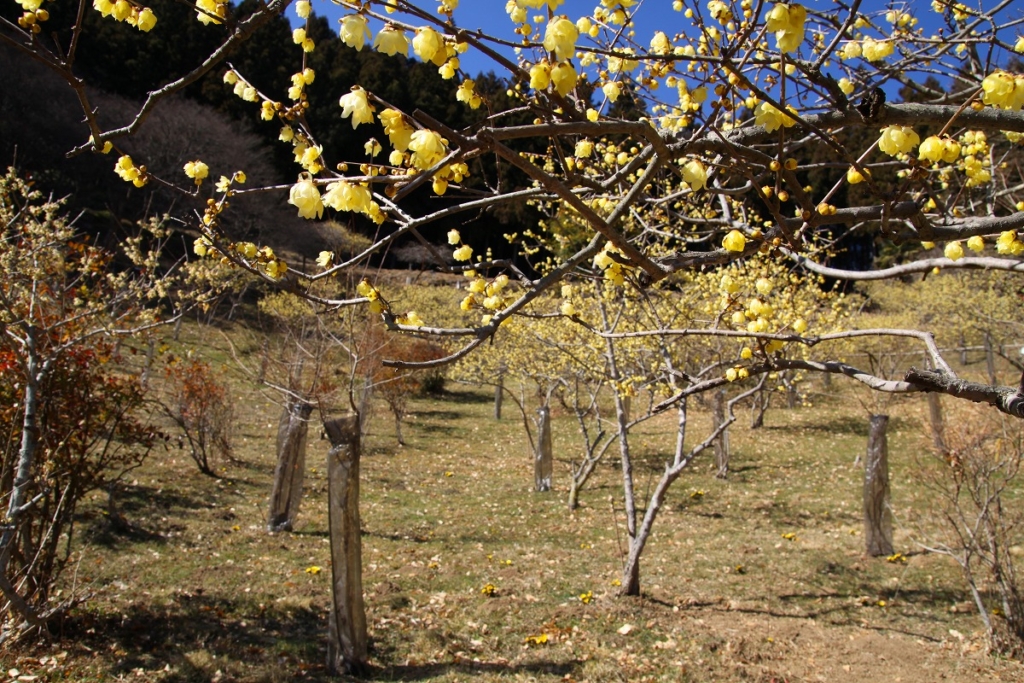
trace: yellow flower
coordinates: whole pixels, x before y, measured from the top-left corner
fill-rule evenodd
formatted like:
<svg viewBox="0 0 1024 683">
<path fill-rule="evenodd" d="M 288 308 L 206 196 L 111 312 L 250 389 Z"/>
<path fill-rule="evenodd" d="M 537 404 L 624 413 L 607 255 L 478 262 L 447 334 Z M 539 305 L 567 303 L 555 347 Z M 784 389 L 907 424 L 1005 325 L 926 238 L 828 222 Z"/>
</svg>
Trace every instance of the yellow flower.
<svg viewBox="0 0 1024 683">
<path fill-rule="evenodd" d="M 546 50 L 554 52 L 557 60 L 561 61 L 570 59 L 574 56 L 576 40 L 580 37 L 576 25 L 563 15 L 549 21 L 546 28 L 543 43 Z"/>
<path fill-rule="evenodd" d="M 746 238 L 740 231 L 734 229 L 727 234 L 723 240 L 723 246 L 727 251 L 740 252 L 744 251 L 746 244 Z"/>
<path fill-rule="evenodd" d="M 616 102 L 621 93 L 621 85 L 616 80 L 605 84 L 602 88 L 602 91 L 609 101 Z"/>
<path fill-rule="evenodd" d="M 157 22 L 157 17 L 150 8 L 146 7 L 139 14 L 136 25 L 138 29 L 144 32 L 149 32 L 154 27 Z"/>
<path fill-rule="evenodd" d="M 473 249 L 468 245 L 464 245 L 454 250 L 453 257 L 456 261 L 469 261 L 472 257 Z"/>
<path fill-rule="evenodd" d="M 412 132 L 407 148 L 413 152 L 411 159 L 412 165 L 420 169 L 429 169 L 444 157 L 446 151 L 444 143 L 440 135 L 434 131 L 423 129 Z"/>
<path fill-rule="evenodd" d="M 958 260 L 964 256 L 964 252 L 961 243 L 958 241 L 948 242 L 944 249 L 944 253 L 945 257 L 953 261 Z"/>
<path fill-rule="evenodd" d="M 481 593 L 487 596 L 494 596 L 497 592 L 497 588 L 492 584 L 488 583 L 481 589 Z"/>
<path fill-rule="evenodd" d="M 840 58 L 844 60 L 852 59 L 862 56 L 862 47 L 860 41 L 850 41 L 845 43 L 842 49 L 839 53 Z"/>
<path fill-rule="evenodd" d="M 682 166 L 682 171 L 683 180 L 688 183 L 692 191 L 696 192 L 706 187 L 707 177 L 707 172 L 702 162 L 697 159 L 691 159 Z"/>
<path fill-rule="evenodd" d="M 672 45 L 667 35 L 661 31 L 656 31 L 650 43 L 650 52 L 657 55 L 668 55 L 672 50 Z"/>
<path fill-rule="evenodd" d="M 574 154 L 577 158 L 587 158 L 591 156 L 593 152 L 594 145 L 592 141 L 585 139 L 577 142 L 575 147 Z"/>
<path fill-rule="evenodd" d="M 266 263 L 265 270 L 268 276 L 274 279 L 279 279 L 283 277 L 287 271 L 287 265 L 282 261 L 276 259 Z"/>
<path fill-rule="evenodd" d="M 370 214 L 372 207 L 372 196 L 369 189 L 363 185 L 350 183 L 346 181 L 337 181 L 328 185 L 327 190 L 323 198 L 323 203 L 338 211 L 349 211 Z"/>
<path fill-rule="evenodd" d="M 339 103 L 342 108 L 343 106 L 342 118 L 352 117 L 352 125 L 353 129 L 357 128 L 360 123 L 373 123 L 373 107 L 368 103 L 366 90 L 358 86 L 353 86 L 351 92 L 341 97 Z"/>
<path fill-rule="evenodd" d="M 201 161 L 200 160 L 187 162 L 184 166 L 184 171 L 187 177 L 194 179 L 197 185 L 201 184 L 202 180 L 208 177 L 209 171 L 208 165 Z"/>
<path fill-rule="evenodd" d="M 1013 49 L 1016 52 L 1024 54 L 1024 36 L 1022 36 L 1017 39 Z"/>
<path fill-rule="evenodd" d="M 364 47 L 366 39 L 370 36 L 370 32 L 367 19 L 362 15 L 354 14 L 356 15 L 348 15 L 340 19 L 340 38 L 346 45 L 359 51 Z"/>
<path fill-rule="evenodd" d="M 893 53 L 894 49 L 892 41 L 888 40 L 875 40 L 871 38 L 865 38 L 862 47 L 862 53 L 864 58 L 871 62 L 881 61 Z"/>
<path fill-rule="evenodd" d="M 782 127 L 788 128 L 793 126 L 797 121 L 786 112 L 781 111 L 771 104 L 767 102 L 762 102 L 755 108 L 755 123 L 764 126 L 767 132 L 772 132 Z M 787 107 L 787 111 L 796 112 L 791 107 Z"/>
<path fill-rule="evenodd" d="M 197 14 L 197 19 L 205 25 L 213 24 L 216 25 L 222 23 L 220 20 L 226 17 L 226 3 L 220 3 L 213 0 L 196 0 Z"/>
<path fill-rule="evenodd" d="M 578 74 L 569 62 L 562 62 L 551 69 L 551 81 L 559 95 L 565 96 L 575 88 L 578 78 Z"/>
<path fill-rule="evenodd" d="M 577 312 L 572 302 L 568 301 L 564 301 L 560 307 L 560 311 L 562 315 L 567 316 L 575 316 Z"/>
<path fill-rule="evenodd" d="M 398 110 L 389 108 L 382 111 L 379 116 L 385 132 L 388 136 L 391 143 L 396 150 L 403 152 L 407 150 L 414 130 L 413 128 L 406 124 L 403 115 Z"/>
<path fill-rule="evenodd" d="M 539 62 L 530 67 L 530 88 L 537 90 L 545 90 L 548 86 L 550 82 L 550 66 L 545 62 Z"/>
<path fill-rule="evenodd" d="M 379 32 L 374 40 L 373 46 L 378 51 L 391 56 L 398 54 L 405 56 L 408 54 L 408 40 L 403 31 L 390 24 L 388 24 Z"/>
<path fill-rule="evenodd" d="M 208 238 L 204 237 L 199 237 L 194 241 L 193 250 L 198 256 L 202 257 L 208 254 L 212 244 Z"/>
<path fill-rule="evenodd" d="M 729 382 L 734 382 L 738 377 L 738 371 L 734 368 L 729 368 L 725 374 L 725 379 Z"/>
<path fill-rule="evenodd" d="M 315 575 L 321 572 L 322 568 L 318 566 L 314 565 L 313 566 L 307 567 L 304 571 L 309 574 Z"/>
<path fill-rule="evenodd" d="M 298 207 L 298 216 L 308 219 L 315 217 L 318 219 L 321 218 L 324 208 L 321 196 L 315 184 L 307 178 L 304 178 L 291 187 L 288 203 Z"/>
<path fill-rule="evenodd" d="M 425 62 L 430 62 L 439 67 L 447 60 L 447 53 L 443 37 L 436 31 L 429 27 L 424 27 L 416 30 L 416 33 L 413 39 L 413 49 L 416 55 Z"/>
<path fill-rule="evenodd" d="M 983 94 L 982 99 L 984 103 L 999 108 L 1011 110 L 1020 110 L 1024 104 L 1024 76 L 1015 76 L 1004 71 L 995 71 L 982 81 Z"/>
<path fill-rule="evenodd" d="M 908 153 L 919 144 L 920 140 L 919 136 L 912 128 L 898 125 L 891 125 L 881 131 L 881 135 L 878 141 L 878 145 L 881 151 L 894 157 L 901 153 Z"/>
<path fill-rule="evenodd" d="M 465 79 L 456 91 L 456 99 L 469 105 L 471 109 L 477 109 L 482 103 L 482 99 L 475 92 L 475 83 L 473 79 Z"/>
<path fill-rule="evenodd" d="M 846 176 L 847 182 L 852 185 L 861 183 L 866 180 L 865 175 L 858 171 L 855 167 L 851 166 L 848 170 Z"/>
<path fill-rule="evenodd" d="M 796 51 L 804 39 L 804 25 L 806 18 L 806 10 L 802 5 L 778 3 L 768 13 L 766 26 L 767 30 L 774 33 L 780 51 L 787 53 Z"/>
<path fill-rule="evenodd" d="M 453 246 L 459 244 L 461 241 L 461 235 L 457 229 L 451 229 L 447 234 L 447 239 L 449 244 Z"/>
<path fill-rule="evenodd" d="M 298 17 L 304 19 L 308 18 L 311 10 L 311 3 L 307 0 L 300 0 L 295 4 L 296 12 Z"/>
<path fill-rule="evenodd" d="M 968 248 L 977 253 L 983 252 L 984 248 L 984 239 L 980 236 L 975 235 L 969 238 L 967 242 Z"/>
</svg>

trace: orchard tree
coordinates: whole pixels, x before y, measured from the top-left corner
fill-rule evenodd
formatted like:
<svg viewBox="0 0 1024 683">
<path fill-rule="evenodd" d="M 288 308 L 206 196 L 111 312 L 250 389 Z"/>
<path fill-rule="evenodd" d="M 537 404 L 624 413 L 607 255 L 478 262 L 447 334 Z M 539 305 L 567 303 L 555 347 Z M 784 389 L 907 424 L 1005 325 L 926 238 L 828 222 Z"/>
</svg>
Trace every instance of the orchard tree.
<svg viewBox="0 0 1024 683">
<path fill-rule="evenodd" d="M 219 0 L 198 0 L 195 17 L 221 42 L 186 75 L 152 85 L 132 120 L 118 127 L 101 127 L 75 55 L 83 46 L 85 12 L 98 12 L 125 30 L 170 35 L 180 30 L 135 0 L 21 1 L 19 20 L 0 19 L 0 38 L 61 75 L 78 97 L 84 117 L 80 142 L 69 154 L 110 153 L 114 172 L 136 188 L 156 182 L 186 194 L 217 177 L 215 194 L 195 221 L 197 253 L 248 269 L 269 281 L 284 280 L 326 308 L 365 305 L 392 330 L 448 337 L 456 348 L 444 358 L 423 362 L 389 361 L 396 368 L 434 366 L 460 359 L 486 343 L 515 315 L 566 315 L 550 292 L 568 277 L 599 278 L 622 290 L 686 289 L 690 274 L 737 267 L 760 255 L 787 267 L 838 280 L 884 279 L 945 269 L 1020 271 L 1024 212 L 1018 157 L 1024 133 L 1024 80 L 1012 53 L 1024 51 L 1012 2 L 977 9 L 949 0 L 880 10 L 857 1 L 814 4 L 675 0 L 670 7 L 627 0 L 603 0 L 592 9 L 556 0 L 509 0 L 506 23 L 475 30 L 461 21 L 469 3 L 386 0 L 342 1 L 339 39 L 354 49 L 415 56 L 457 83 L 456 99 L 482 116 L 477 124 L 458 127 L 417 110 L 406 112 L 365 86 L 337 93 L 340 114 L 365 141 L 361 158 L 341 158 L 318 137 L 311 109 L 336 106 L 309 98 L 309 85 L 326 77 L 309 66 L 321 40 L 309 0 L 297 0 L 293 41 L 303 61 L 285 92 L 259 90 L 255 76 L 229 63 L 231 52 L 290 6 L 283 0 L 239 9 Z M 1016 417 L 1024 416 L 1024 390 L 965 381 L 952 370 L 929 329 L 828 330 L 784 325 L 752 310 L 755 318 L 710 316 L 698 328 L 633 330 L 620 337 L 709 336 L 744 340 L 750 351 L 709 383 L 792 370 L 845 374 L 882 393 L 938 392 L 985 403 Z M 296 181 L 284 187 L 254 187 L 242 169 L 211 168 L 199 157 L 165 177 L 122 148 L 161 101 L 214 71 L 259 119 L 279 127 L 281 143 L 294 151 Z M 385 287 L 363 281 L 356 292 L 333 298 L 314 295 L 311 284 L 353 268 L 408 238 L 423 242 L 440 266 L 502 288 L 460 300 L 476 316 L 471 324 L 450 327 L 396 310 Z M 232 242 L 221 229 L 235 197 L 274 191 L 310 221 L 348 212 L 378 226 L 373 244 L 350 258 L 324 251 L 313 269 L 290 267 L 272 244 Z M 924 352 L 932 369 L 902 368 L 903 379 L 888 379 L 837 360 L 824 341 L 884 336 Z M 494 259 L 481 245 L 490 242 L 494 214 L 530 204 L 544 217 L 544 226 L 526 225 L 508 237 L 524 252 L 520 260 Z M 901 255 L 902 262 L 880 269 L 845 267 L 841 259 L 865 238 Z M 505 98 L 481 88 L 461 64 L 472 51 L 507 78 Z M 465 221 L 440 247 L 423 236 L 434 224 L 455 219 Z M 657 408 L 676 406 L 695 390 L 679 385 Z M 425 192 L 445 197 L 444 205 L 411 201 Z M 538 252 L 543 230 L 555 241 Z M 942 257 L 928 256 L 931 245 L 941 245 Z"/>
</svg>

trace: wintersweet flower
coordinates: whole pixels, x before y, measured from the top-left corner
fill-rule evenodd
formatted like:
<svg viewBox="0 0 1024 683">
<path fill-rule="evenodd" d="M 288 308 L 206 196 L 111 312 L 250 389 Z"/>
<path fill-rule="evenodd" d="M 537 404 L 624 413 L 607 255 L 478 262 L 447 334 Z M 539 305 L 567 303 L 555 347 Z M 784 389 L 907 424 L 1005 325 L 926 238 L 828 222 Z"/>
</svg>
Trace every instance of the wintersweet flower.
<svg viewBox="0 0 1024 683">
<path fill-rule="evenodd" d="M 482 103 L 482 99 L 475 92 L 475 81 L 472 79 L 465 79 L 460 85 L 456 92 L 456 100 L 468 104 L 472 110 L 479 108 Z"/>
<path fill-rule="evenodd" d="M 762 102 L 755 108 L 755 123 L 764 126 L 767 132 L 772 132 L 782 127 L 786 128 L 791 127 L 796 123 L 795 119 L 786 112 L 796 113 L 792 107 L 787 107 L 787 112 L 781 111 L 773 105 L 767 102 Z"/>
<path fill-rule="evenodd" d="M 366 39 L 370 37 L 370 32 L 367 19 L 362 15 L 354 14 L 356 15 L 348 15 L 340 19 L 340 38 L 346 45 L 359 51 L 365 46 Z"/>
<path fill-rule="evenodd" d="M 440 135 L 433 131 L 424 129 L 412 132 L 408 147 L 413 153 L 410 161 L 414 167 L 424 170 L 430 168 L 443 158 L 446 151 L 444 142 Z"/>
<path fill-rule="evenodd" d="M 706 187 L 707 179 L 707 172 L 702 162 L 697 159 L 692 159 L 683 164 L 682 171 L 683 180 L 690 185 L 691 190 L 695 192 L 700 190 Z"/>
<path fill-rule="evenodd" d="M 854 59 L 862 55 L 862 47 L 860 41 L 847 41 L 839 52 L 839 57 L 844 60 Z"/>
<path fill-rule="evenodd" d="M 287 265 L 282 261 L 275 259 L 266 263 L 265 268 L 266 274 L 273 279 L 279 279 L 283 277 L 287 271 Z M 320 568 L 316 568 L 318 572 Z"/>
<path fill-rule="evenodd" d="M 1024 76 L 1016 76 L 1004 71 L 998 70 L 987 76 L 982 82 L 983 93 L 982 101 L 986 104 L 999 108 L 1010 110 L 1020 110 L 1024 105 Z"/>
<path fill-rule="evenodd" d="M 798 318 L 792 323 L 792 328 L 796 333 L 801 334 L 805 332 L 808 328 L 808 323 L 802 318 Z"/>
<path fill-rule="evenodd" d="M 609 101 L 616 102 L 621 93 L 621 85 L 616 80 L 605 84 L 602 88 L 602 91 Z"/>
<path fill-rule="evenodd" d="M 562 62 L 551 69 L 551 81 L 559 95 L 565 96 L 575 88 L 578 78 L 578 74 L 569 62 Z"/>
<path fill-rule="evenodd" d="M 403 115 L 396 109 L 389 108 L 382 111 L 379 115 L 385 134 L 387 134 L 392 145 L 398 151 L 402 152 L 407 151 L 414 129 L 405 122 Z"/>
<path fill-rule="evenodd" d="M 977 253 L 983 252 L 984 248 L 984 239 L 980 236 L 975 235 L 968 239 L 967 244 L 968 248 Z"/>
<path fill-rule="evenodd" d="M 461 235 L 457 229 L 451 229 L 447 234 L 447 238 L 449 245 L 455 246 L 461 242 Z"/>
<path fill-rule="evenodd" d="M 372 195 L 367 187 L 363 185 L 350 183 L 346 181 L 337 181 L 328 185 L 327 190 L 323 198 L 323 203 L 338 211 L 347 211 L 363 213 L 368 215 L 372 209 Z"/>
<path fill-rule="evenodd" d="M 668 55 L 672 50 L 672 45 L 667 35 L 661 31 L 656 31 L 650 43 L 650 52 L 657 55 Z"/>
<path fill-rule="evenodd" d="M 377 34 L 373 44 L 374 48 L 378 51 L 391 56 L 398 54 L 405 56 L 408 54 L 408 40 L 403 31 L 389 24 Z"/>
<path fill-rule="evenodd" d="M 205 178 L 208 177 L 209 171 L 208 165 L 201 161 L 200 160 L 187 162 L 184 166 L 184 171 L 187 177 L 195 180 L 196 185 L 200 185 Z"/>
<path fill-rule="evenodd" d="M 785 53 L 793 52 L 798 49 L 804 38 L 804 26 L 806 18 L 806 10 L 802 5 L 778 3 L 769 12 L 767 16 L 766 29 L 775 34 L 776 39 L 779 50 Z"/>
<path fill-rule="evenodd" d="M 850 166 L 846 175 L 847 182 L 852 185 L 864 182 L 866 179 L 865 175 L 856 169 L 856 167 Z"/>
<path fill-rule="evenodd" d="M 767 278 L 762 277 L 757 279 L 755 282 L 755 288 L 758 293 L 763 296 L 767 296 L 773 289 L 773 282 Z"/>
<path fill-rule="evenodd" d="M 304 178 L 291 187 L 288 203 L 298 207 L 298 216 L 309 219 L 314 217 L 318 219 L 321 218 L 324 208 L 320 193 L 315 184 L 309 178 Z"/>
<path fill-rule="evenodd" d="M 545 62 L 540 62 L 530 67 L 530 88 L 537 90 L 545 90 L 550 83 L 550 66 Z"/>
<path fill-rule="evenodd" d="M 316 260 L 317 265 L 321 268 L 326 269 L 330 267 L 333 261 L 334 256 L 332 251 L 321 251 L 318 256 Z"/>
<path fill-rule="evenodd" d="M 563 15 L 548 22 L 543 43 L 546 50 L 554 52 L 557 60 L 562 61 L 571 59 L 575 52 L 576 42 L 579 36 L 579 32 L 575 24 Z"/>
<path fill-rule="evenodd" d="M 139 14 L 136 25 L 138 29 L 144 32 L 149 32 L 154 27 L 157 22 L 157 17 L 150 8 L 146 7 Z"/>
<path fill-rule="evenodd" d="M 743 252 L 746 245 L 746 238 L 740 231 L 734 229 L 727 234 L 723 240 L 723 246 L 726 250 L 734 252 Z"/>
<path fill-rule="evenodd" d="M 456 261 L 469 261 L 472 257 L 473 249 L 468 245 L 464 245 L 454 250 L 453 257 Z"/>
<path fill-rule="evenodd" d="M 441 34 L 429 27 L 418 28 L 413 39 L 413 49 L 416 55 L 425 62 L 430 62 L 439 67 L 447 60 L 447 51 L 445 47 L 444 40 Z"/>
<path fill-rule="evenodd" d="M 357 128 L 360 123 L 373 123 L 373 107 L 368 103 L 366 90 L 358 86 L 353 86 L 351 92 L 341 97 L 339 103 L 342 108 L 343 106 L 342 118 L 352 117 L 352 125 L 353 129 Z"/>
<path fill-rule="evenodd" d="M 572 302 L 568 301 L 563 301 L 560 307 L 560 311 L 562 315 L 567 316 L 575 316 L 577 312 Z"/>
<path fill-rule="evenodd" d="M 298 0 L 295 6 L 296 12 L 298 17 L 302 19 L 308 18 L 311 11 L 311 5 L 309 0 Z"/>
<path fill-rule="evenodd" d="M 588 158 L 593 154 L 594 145 L 592 141 L 585 139 L 577 142 L 575 146 L 574 155 L 578 158 Z"/>
<path fill-rule="evenodd" d="M 894 157 L 902 153 L 908 153 L 919 144 L 920 140 L 919 136 L 912 128 L 898 125 L 892 125 L 881 130 L 881 135 L 878 141 L 878 145 L 881 151 Z"/>
<path fill-rule="evenodd" d="M 193 248 L 194 253 L 201 257 L 207 256 L 212 246 L 212 244 L 208 238 L 204 236 L 201 236 L 194 241 Z"/>
<path fill-rule="evenodd" d="M 961 243 L 958 241 L 948 242 L 944 249 L 944 256 L 953 261 L 958 260 L 964 256 L 964 252 Z"/>
<path fill-rule="evenodd" d="M 214 0 L 196 0 L 197 15 L 197 19 L 205 25 L 213 24 L 216 25 L 220 24 L 222 19 L 226 17 L 226 3 L 219 3 Z"/>
<path fill-rule="evenodd" d="M 871 38 L 865 38 L 862 47 L 862 54 L 865 59 L 871 62 L 881 61 L 892 54 L 894 50 L 892 41 L 888 40 L 875 40 Z"/>
</svg>

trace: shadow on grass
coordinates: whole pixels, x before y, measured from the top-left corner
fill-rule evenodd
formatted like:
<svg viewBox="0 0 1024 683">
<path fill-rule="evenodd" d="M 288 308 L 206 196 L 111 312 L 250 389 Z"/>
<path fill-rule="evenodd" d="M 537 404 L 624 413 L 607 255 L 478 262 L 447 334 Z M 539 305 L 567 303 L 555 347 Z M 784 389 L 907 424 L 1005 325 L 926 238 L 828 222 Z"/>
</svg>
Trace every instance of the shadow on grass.
<svg viewBox="0 0 1024 683">
<path fill-rule="evenodd" d="M 439 400 L 452 403 L 461 404 L 481 404 L 493 402 L 493 395 L 488 395 L 487 393 L 471 391 L 461 391 L 457 390 L 453 391 L 445 390 L 441 395 L 437 396 Z"/>
<path fill-rule="evenodd" d="M 773 431 L 805 431 L 853 435 L 867 438 L 868 434 L 869 422 L 867 417 L 862 418 L 851 416 L 837 416 L 825 422 L 809 422 L 796 425 L 765 425 L 765 429 Z M 890 419 L 888 427 L 890 435 L 894 432 L 912 426 L 905 418 L 895 416 Z"/>
<path fill-rule="evenodd" d="M 179 592 L 172 602 L 161 608 L 133 605 L 119 613 L 99 614 L 84 610 L 72 613 L 58 626 L 56 636 L 71 647 L 91 652 L 110 680 L 158 672 L 163 683 L 205 683 L 216 680 L 273 681 L 287 680 L 332 681 L 342 680 L 328 675 L 325 664 L 328 627 L 328 611 L 312 606 L 265 605 L 252 600 Z M 491 673 L 501 676 L 548 675 L 563 678 L 573 673 L 580 663 L 544 660 L 513 664 L 502 662 L 478 662 L 456 659 L 450 662 L 409 663 L 398 665 L 371 665 L 360 675 L 359 680 L 390 681 L 413 681 L 434 678 L 450 673 L 467 675 Z M 387 660 L 387 644 L 370 641 L 371 657 Z"/>
</svg>

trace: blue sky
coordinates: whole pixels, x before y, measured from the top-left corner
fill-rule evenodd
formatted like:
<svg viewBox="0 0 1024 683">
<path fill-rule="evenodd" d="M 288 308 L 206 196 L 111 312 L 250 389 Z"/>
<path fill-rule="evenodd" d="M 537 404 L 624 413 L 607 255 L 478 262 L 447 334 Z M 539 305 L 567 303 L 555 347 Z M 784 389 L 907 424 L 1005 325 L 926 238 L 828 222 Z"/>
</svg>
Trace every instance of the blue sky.
<svg viewBox="0 0 1024 683">
<path fill-rule="evenodd" d="M 514 26 L 505 11 L 505 0 L 460 0 L 454 15 L 457 25 L 467 29 L 481 29 L 493 35 L 511 40 L 519 39 L 512 31 Z M 692 22 L 672 9 L 672 0 L 641 0 L 634 6 L 635 12 L 636 43 L 646 46 L 656 30 L 663 30 L 671 36 L 675 32 L 693 33 Z M 906 2 L 867 0 L 859 7 L 862 14 L 879 15 L 893 8 L 908 11 L 919 20 L 926 34 L 934 34 L 942 24 L 940 17 L 931 9 L 931 0 L 917 0 Z M 500 75 L 506 75 L 485 56 L 471 52 L 461 57 L 463 71 L 471 76 L 483 71 L 494 70 Z M 574 19 L 591 15 L 599 0 L 567 0 L 555 10 Z M 352 12 L 327 0 L 312 0 L 314 12 L 329 18 L 336 29 L 339 17 Z M 1024 20 L 1024 0 L 1008 3 L 999 18 L 1004 20 L 1015 19 Z M 803 2 L 804 6 L 811 10 L 833 10 L 833 2 Z M 1012 43 L 1016 36 L 1024 34 L 1024 23 L 1005 32 L 1005 39 Z M 428 11 L 435 12 L 439 0 L 425 0 L 418 4 Z M 995 4 L 994 0 L 970 0 L 965 4 L 985 7 Z M 699 0 L 700 9 L 706 13 L 707 0 Z M 887 28 L 888 24 L 878 15 L 878 26 Z M 298 22 L 293 6 L 289 11 L 293 22 Z M 541 10 L 527 10 L 531 17 L 540 14 Z M 506 56 L 513 58 L 512 49 L 505 49 Z M 415 26 L 425 23 L 418 20 L 409 20 Z M 381 27 L 378 22 L 370 27 L 375 31 Z"/>
</svg>

